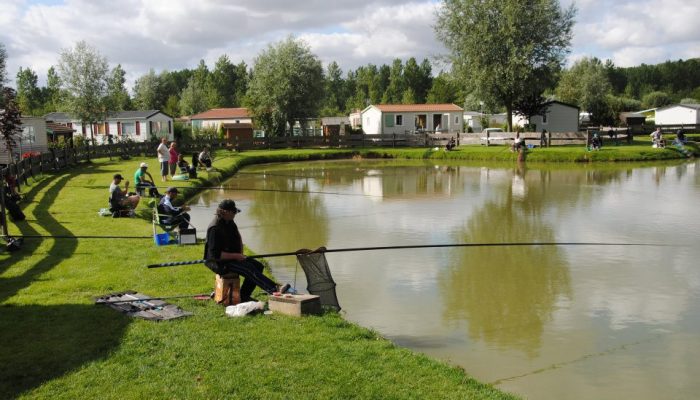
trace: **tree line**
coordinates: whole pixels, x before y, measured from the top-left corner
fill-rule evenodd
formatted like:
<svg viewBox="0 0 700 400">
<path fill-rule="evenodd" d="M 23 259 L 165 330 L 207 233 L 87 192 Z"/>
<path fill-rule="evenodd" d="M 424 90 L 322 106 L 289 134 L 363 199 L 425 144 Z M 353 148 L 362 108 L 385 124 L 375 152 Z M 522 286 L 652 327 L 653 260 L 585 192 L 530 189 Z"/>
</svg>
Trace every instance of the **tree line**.
<svg viewBox="0 0 700 400">
<path fill-rule="evenodd" d="M 557 0 L 537 0 L 525 3 L 515 0 L 443 0 L 436 16 L 436 35 L 450 51 L 446 56 L 451 70 L 434 74 L 432 64 L 426 58 L 419 63 L 414 57 L 381 65 L 369 64 L 345 71 L 334 61 L 324 67 L 306 43 L 291 36 L 270 45 L 257 56 L 251 67 L 242 61 L 236 64 L 226 55 L 220 56 L 211 69 L 203 60 L 193 69 L 157 72 L 152 69 L 135 81 L 130 92 L 126 87 L 126 73 L 119 63 L 109 70 L 107 59 L 84 41 L 61 51 L 57 64 L 48 70 L 45 86 L 39 87 L 37 74 L 29 68 L 21 68 L 16 76 L 17 102 L 24 115 L 41 115 L 55 111 L 65 111 L 86 123 L 101 121 L 107 111 L 158 109 L 174 117 L 195 114 L 212 108 L 231 107 L 248 107 L 260 127 L 273 135 L 287 134 L 295 122 L 303 124 L 310 119 L 326 116 L 341 116 L 373 104 L 454 103 L 471 110 L 508 113 L 508 124 L 513 113 L 527 117 L 543 113 L 548 100 L 555 99 L 576 105 L 591 114 L 591 122 L 613 124 L 620 111 L 633 111 L 679 102 L 697 102 L 700 97 L 700 59 L 624 68 L 596 58 L 582 58 L 566 69 L 564 63 L 569 50 L 576 10 L 574 5 L 564 9 Z M 6 53 L 2 47 L 3 75 Z"/>
</svg>

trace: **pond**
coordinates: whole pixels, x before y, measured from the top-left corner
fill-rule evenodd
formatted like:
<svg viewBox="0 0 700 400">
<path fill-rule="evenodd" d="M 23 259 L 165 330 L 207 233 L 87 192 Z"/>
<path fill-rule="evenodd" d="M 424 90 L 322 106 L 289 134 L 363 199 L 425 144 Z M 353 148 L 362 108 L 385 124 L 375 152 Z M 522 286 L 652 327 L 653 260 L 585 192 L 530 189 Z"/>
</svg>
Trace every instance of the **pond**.
<svg viewBox="0 0 700 400">
<path fill-rule="evenodd" d="M 537 167 L 364 160 L 263 165 L 247 167 L 219 189 L 203 193 L 192 213 L 199 232 L 204 232 L 218 202 L 224 198 L 234 198 L 243 212 L 236 218 L 246 244 L 260 254 L 326 246 L 330 249 L 354 247 L 459 243 L 576 242 L 615 244 L 598 245 L 464 247 L 328 253 L 327 258 L 337 285 L 337 296 L 347 319 L 375 330 L 395 343 L 463 367 L 471 376 L 502 389 L 534 399 L 692 398 L 700 391 L 697 375 L 700 371 L 700 252 L 697 239 L 700 235 L 700 162 L 649 166 L 615 165 L 602 167 L 561 165 Z M 268 258 L 278 280 L 293 282 L 304 292 L 306 285 L 294 257 Z"/>
</svg>

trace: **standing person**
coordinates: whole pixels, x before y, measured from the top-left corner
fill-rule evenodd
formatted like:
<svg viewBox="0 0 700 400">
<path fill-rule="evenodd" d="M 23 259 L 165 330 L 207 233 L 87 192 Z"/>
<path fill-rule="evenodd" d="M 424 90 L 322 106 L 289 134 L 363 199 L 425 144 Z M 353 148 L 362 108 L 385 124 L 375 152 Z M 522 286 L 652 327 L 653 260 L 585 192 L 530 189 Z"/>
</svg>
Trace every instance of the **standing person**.
<svg viewBox="0 0 700 400">
<path fill-rule="evenodd" d="M 125 182 L 125 187 L 123 192 L 119 186 L 123 179 L 122 174 L 115 174 L 113 177 L 113 181 L 110 185 L 109 191 L 110 193 L 110 204 L 117 205 L 123 207 L 128 207 L 134 209 L 136 208 L 140 200 L 140 196 L 136 194 L 128 194 L 129 182 L 127 179 Z"/>
<path fill-rule="evenodd" d="M 139 169 L 136 170 L 134 175 L 135 187 L 138 193 L 143 194 L 143 190 L 147 188 L 149 191 L 149 196 L 158 198 L 161 197 L 156 187 L 152 175 L 147 171 L 148 165 L 145 163 L 141 163 Z"/>
<path fill-rule="evenodd" d="M 540 147 L 546 147 L 547 143 L 546 135 L 547 133 L 546 129 L 542 129 L 541 135 L 540 138 Z"/>
<path fill-rule="evenodd" d="M 246 257 L 243 253 L 243 244 L 241 235 L 234 220 L 236 214 L 241 212 L 233 200 L 227 199 L 221 202 L 217 208 L 215 217 L 208 227 L 204 252 L 204 257 L 208 260 L 205 265 L 217 274 L 236 273 L 245 277 L 244 282 L 240 289 L 241 302 L 251 301 L 251 295 L 256 285 L 269 294 L 276 291 L 285 292 L 290 288 L 289 283 L 279 289 L 279 285 L 263 274 L 264 266 L 257 260 Z"/>
<path fill-rule="evenodd" d="M 190 210 L 189 206 L 176 207 L 171 203 L 176 197 L 179 192 L 176 187 L 170 187 L 166 190 L 166 194 L 160 200 L 158 206 L 158 212 L 160 215 L 160 223 L 168 225 L 178 225 L 179 230 L 185 229 L 189 226 L 190 216 L 186 211 Z"/>
<path fill-rule="evenodd" d="M 158 160 L 160 164 L 162 180 L 163 182 L 167 181 L 167 177 L 169 172 L 169 163 L 170 155 L 169 150 L 167 144 L 167 138 L 163 137 L 160 144 L 157 149 L 158 156 Z"/>
<path fill-rule="evenodd" d="M 176 174 L 178 158 L 178 153 L 176 149 L 176 144 L 174 140 L 170 145 L 169 152 L 169 172 L 172 177 Z"/>
</svg>

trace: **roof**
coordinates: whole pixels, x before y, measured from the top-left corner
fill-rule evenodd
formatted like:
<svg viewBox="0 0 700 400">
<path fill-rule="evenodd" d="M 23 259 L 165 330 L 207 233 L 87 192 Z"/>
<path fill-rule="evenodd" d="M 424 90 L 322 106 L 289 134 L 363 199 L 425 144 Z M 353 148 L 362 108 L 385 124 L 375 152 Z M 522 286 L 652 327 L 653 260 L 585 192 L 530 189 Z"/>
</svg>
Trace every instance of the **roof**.
<svg viewBox="0 0 700 400">
<path fill-rule="evenodd" d="M 577 106 L 572 104 L 563 102 L 556 100 L 546 101 L 545 105 L 554 104 L 554 103 L 566 106 L 580 110 L 580 107 Z"/>
<path fill-rule="evenodd" d="M 332 125 L 350 124 L 350 118 L 348 117 L 325 117 L 321 118 L 321 124 L 325 126 Z"/>
<path fill-rule="evenodd" d="M 61 112 L 53 112 L 45 115 L 44 117 L 46 121 L 71 121 L 71 119 L 68 115 L 67 113 Z"/>
<path fill-rule="evenodd" d="M 146 119 L 156 114 L 161 113 L 161 110 L 138 110 L 134 111 L 121 111 L 111 112 L 107 118 L 108 120 L 123 119 Z M 166 116 L 168 114 L 162 113 Z"/>
<path fill-rule="evenodd" d="M 217 119 L 240 118 L 250 118 L 247 108 L 215 108 L 201 113 L 190 116 L 190 120 L 201 119 Z"/>
<path fill-rule="evenodd" d="M 51 122 L 47 122 L 46 124 L 47 130 L 49 133 L 58 134 L 70 134 L 76 131 L 73 129 L 65 125 L 57 123 Z"/>
<path fill-rule="evenodd" d="M 374 106 L 383 112 L 463 112 L 462 108 L 454 104 L 383 104 Z"/>
<path fill-rule="evenodd" d="M 700 104 L 673 104 L 667 106 L 661 107 L 657 109 L 657 112 L 663 110 L 675 107 L 684 107 L 693 109 L 698 110 L 700 110 Z"/>
</svg>

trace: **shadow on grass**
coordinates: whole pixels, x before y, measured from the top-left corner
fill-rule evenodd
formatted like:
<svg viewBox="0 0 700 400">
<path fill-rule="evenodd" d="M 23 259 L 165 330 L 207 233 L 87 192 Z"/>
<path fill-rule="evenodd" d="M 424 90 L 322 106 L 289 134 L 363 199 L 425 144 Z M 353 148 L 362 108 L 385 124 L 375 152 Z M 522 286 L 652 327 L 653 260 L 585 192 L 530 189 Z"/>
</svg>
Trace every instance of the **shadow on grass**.
<svg viewBox="0 0 700 400">
<path fill-rule="evenodd" d="M 38 260 L 33 266 L 22 273 L 13 277 L 0 279 L 0 303 L 12 297 L 19 291 L 30 286 L 32 282 L 42 274 L 47 272 L 74 253 L 79 243 L 75 240 L 56 239 L 44 257 Z M 47 235 L 72 235 L 71 231 L 62 226 L 48 211 L 50 207 L 71 176 L 67 175 L 54 180 L 49 180 L 36 186 L 46 186 L 53 184 L 45 193 L 33 211 L 37 224 L 47 231 Z M 15 263 L 23 258 L 30 257 L 38 247 L 43 239 L 37 238 L 29 238 L 25 240 L 22 250 L 15 253 L 16 257 L 12 257 L 0 264 L 0 273 L 9 268 L 10 263 Z M 22 235 L 36 235 L 41 234 L 27 222 L 17 223 Z"/>
<path fill-rule="evenodd" d="M 128 317 L 121 315 L 110 309 L 94 305 L 67 305 L 43 306 L 38 305 L 18 306 L 8 305 L 0 306 L 0 341 L 4 350 L 0 352 L 0 398 L 5 399 L 16 398 L 22 393 L 78 368 L 88 362 L 106 357 L 117 347 L 130 321 Z"/>
</svg>

